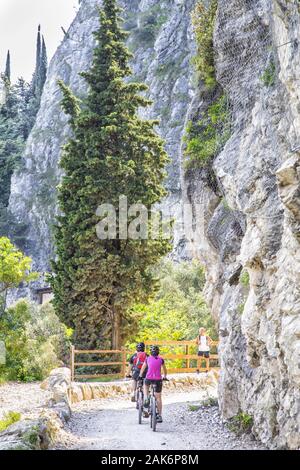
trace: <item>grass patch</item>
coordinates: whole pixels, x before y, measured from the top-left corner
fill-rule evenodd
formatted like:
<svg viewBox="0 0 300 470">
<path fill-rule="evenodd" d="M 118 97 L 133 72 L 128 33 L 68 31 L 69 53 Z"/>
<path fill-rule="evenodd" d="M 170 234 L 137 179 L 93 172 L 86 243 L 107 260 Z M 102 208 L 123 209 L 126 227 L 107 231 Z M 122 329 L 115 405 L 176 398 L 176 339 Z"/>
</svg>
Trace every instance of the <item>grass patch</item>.
<svg viewBox="0 0 300 470">
<path fill-rule="evenodd" d="M 8 427 L 17 422 L 20 421 L 21 417 L 21 414 L 17 412 L 10 411 L 4 415 L 3 419 L 0 420 L 0 432 L 1 432 L 7 429 Z"/>
<path fill-rule="evenodd" d="M 233 432 L 237 434 L 246 433 L 250 433 L 253 425 L 253 417 L 250 415 L 246 413 L 242 412 L 240 412 L 230 420 L 228 424 L 228 428 Z"/>
<path fill-rule="evenodd" d="M 189 411 L 190 411 L 194 412 L 199 410 L 201 407 L 200 405 L 194 405 L 190 404 L 192 405 L 188 405 Z"/>
</svg>

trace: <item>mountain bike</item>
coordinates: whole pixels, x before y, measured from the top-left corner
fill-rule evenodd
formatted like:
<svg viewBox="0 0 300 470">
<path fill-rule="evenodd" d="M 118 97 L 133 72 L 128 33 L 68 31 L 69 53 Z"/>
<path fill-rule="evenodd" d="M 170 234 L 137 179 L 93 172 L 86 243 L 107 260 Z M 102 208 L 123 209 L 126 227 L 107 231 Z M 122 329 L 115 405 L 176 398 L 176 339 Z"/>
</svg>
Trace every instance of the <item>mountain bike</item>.
<svg viewBox="0 0 300 470">
<path fill-rule="evenodd" d="M 154 432 L 156 431 L 157 423 L 158 408 L 157 407 L 157 400 L 155 395 L 156 393 L 156 389 L 157 385 L 155 384 L 151 384 L 150 387 L 150 404 L 149 408 L 150 420 L 150 426 Z M 164 378 L 163 381 L 168 381 L 168 379 Z"/>
<path fill-rule="evenodd" d="M 138 412 L 138 420 L 139 424 L 142 424 L 142 418 L 144 406 L 144 402 L 143 379 L 139 379 L 137 384 L 136 397 L 136 401 L 137 405 L 136 405 Z"/>
</svg>

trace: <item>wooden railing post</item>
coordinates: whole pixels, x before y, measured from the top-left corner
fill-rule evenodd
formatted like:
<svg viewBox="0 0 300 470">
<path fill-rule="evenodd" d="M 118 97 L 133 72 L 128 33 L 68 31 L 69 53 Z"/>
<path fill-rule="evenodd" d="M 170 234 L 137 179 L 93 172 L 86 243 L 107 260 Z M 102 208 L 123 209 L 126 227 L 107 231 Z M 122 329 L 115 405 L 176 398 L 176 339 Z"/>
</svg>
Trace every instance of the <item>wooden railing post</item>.
<svg viewBox="0 0 300 470">
<path fill-rule="evenodd" d="M 73 383 L 74 379 L 74 371 L 75 355 L 75 348 L 72 344 L 71 349 L 71 380 Z"/>
<path fill-rule="evenodd" d="M 186 345 L 186 354 L 189 355 L 190 348 L 189 345 Z M 187 361 L 187 368 L 190 369 L 190 358 L 188 358 Z"/>
</svg>

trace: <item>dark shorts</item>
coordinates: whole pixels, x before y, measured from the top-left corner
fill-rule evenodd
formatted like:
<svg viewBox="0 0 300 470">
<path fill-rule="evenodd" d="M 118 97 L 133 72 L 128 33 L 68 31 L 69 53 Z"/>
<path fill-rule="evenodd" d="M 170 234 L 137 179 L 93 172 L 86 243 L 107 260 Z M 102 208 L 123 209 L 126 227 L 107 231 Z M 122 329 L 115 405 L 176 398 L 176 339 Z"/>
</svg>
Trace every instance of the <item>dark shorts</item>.
<svg viewBox="0 0 300 470">
<path fill-rule="evenodd" d="M 161 393 L 162 391 L 163 381 L 161 380 L 155 380 L 147 379 L 146 377 L 145 381 L 145 385 L 151 386 L 149 385 L 154 384 L 156 384 L 156 391 L 157 393 Z"/>
<path fill-rule="evenodd" d="M 209 358 L 210 356 L 210 352 L 208 351 L 198 351 L 198 356 L 205 357 L 205 358 Z"/>
<path fill-rule="evenodd" d="M 132 379 L 136 381 L 138 381 L 140 374 L 140 369 L 133 369 L 132 372 Z M 143 374 L 143 375 L 144 380 L 147 372 L 147 371 L 146 369 Z"/>
</svg>

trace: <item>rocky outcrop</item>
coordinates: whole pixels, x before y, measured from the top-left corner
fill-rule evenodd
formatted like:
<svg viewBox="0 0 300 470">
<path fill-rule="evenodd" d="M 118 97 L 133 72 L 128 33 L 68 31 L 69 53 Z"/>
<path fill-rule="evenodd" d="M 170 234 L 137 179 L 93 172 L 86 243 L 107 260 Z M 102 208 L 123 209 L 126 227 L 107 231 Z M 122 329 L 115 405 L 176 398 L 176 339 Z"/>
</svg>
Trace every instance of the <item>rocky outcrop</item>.
<svg viewBox="0 0 300 470">
<path fill-rule="evenodd" d="M 50 448 L 58 437 L 64 425 L 70 419 L 71 415 L 70 399 L 71 373 L 68 368 L 59 368 L 53 370 L 45 381 L 41 385 L 42 390 L 47 390 L 51 393 L 51 397 L 46 407 L 45 405 L 35 418 L 23 418 L 0 433 L 0 450 L 46 450 Z"/>
<path fill-rule="evenodd" d="M 0 450 L 45 450 L 49 449 L 59 434 L 62 427 L 62 424 L 55 412 L 47 410 L 44 410 L 38 419 L 36 420 L 25 419 L 11 426 L 6 430 L 0 433 Z"/>
<path fill-rule="evenodd" d="M 224 419 L 242 412 L 252 415 L 254 422 L 253 433 L 270 447 L 300 449 L 300 288 L 300 248 L 299 244 L 300 190 L 300 137 L 299 90 L 298 81 L 300 62 L 298 51 L 300 35 L 300 18 L 298 1 L 263 0 L 257 1 L 235 0 L 230 2 L 219 0 L 214 42 L 217 78 L 228 96 L 230 117 L 232 122 L 231 136 L 221 153 L 215 158 L 212 169 L 217 178 L 215 186 L 208 184 L 206 169 L 184 173 L 185 200 L 202 203 L 203 216 L 195 233 L 189 234 L 192 253 L 204 261 L 207 269 L 206 294 L 214 315 L 219 324 L 220 336 L 221 379 L 219 388 L 220 404 Z"/>
<path fill-rule="evenodd" d="M 70 394 L 71 382 L 71 374 L 70 369 L 63 367 L 52 370 L 48 378 L 41 384 L 41 388 L 44 390 L 50 391 L 51 395 L 51 398 L 48 403 L 48 407 L 53 409 L 58 415 L 62 421 L 66 422 L 70 419 L 71 415 L 71 398 Z"/>
</svg>

